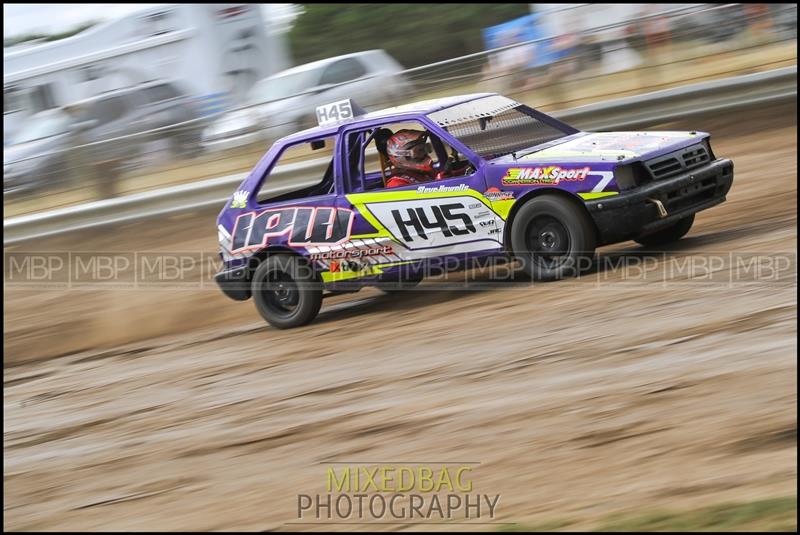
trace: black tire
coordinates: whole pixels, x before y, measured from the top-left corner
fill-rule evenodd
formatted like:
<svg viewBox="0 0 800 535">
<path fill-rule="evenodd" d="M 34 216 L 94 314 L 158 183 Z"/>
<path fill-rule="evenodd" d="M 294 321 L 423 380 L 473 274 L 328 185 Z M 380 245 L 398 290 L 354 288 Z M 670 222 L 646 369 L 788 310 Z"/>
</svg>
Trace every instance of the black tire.
<svg viewBox="0 0 800 535">
<path fill-rule="evenodd" d="M 522 206 L 513 221 L 511 231 L 511 245 L 514 256 L 521 261 L 523 269 L 536 281 L 549 281 L 577 275 L 591 266 L 596 245 L 595 230 L 587 215 L 580 207 L 565 199 L 551 195 L 544 195 L 530 200 Z"/>
<path fill-rule="evenodd" d="M 693 214 L 681 219 L 672 225 L 663 229 L 647 235 L 638 237 L 633 240 L 644 246 L 650 247 L 664 245 L 679 240 L 689 232 L 693 224 L 695 216 Z"/>
<path fill-rule="evenodd" d="M 263 318 L 272 326 L 281 329 L 286 329 L 304 325 L 312 321 L 318 314 L 322 301 L 322 285 L 315 277 L 310 267 L 299 258 L 286 255 L 269 256 L 259 264 L 253 275 L 251 284 L 253 298 L 257 309 Z"/>
</svg>

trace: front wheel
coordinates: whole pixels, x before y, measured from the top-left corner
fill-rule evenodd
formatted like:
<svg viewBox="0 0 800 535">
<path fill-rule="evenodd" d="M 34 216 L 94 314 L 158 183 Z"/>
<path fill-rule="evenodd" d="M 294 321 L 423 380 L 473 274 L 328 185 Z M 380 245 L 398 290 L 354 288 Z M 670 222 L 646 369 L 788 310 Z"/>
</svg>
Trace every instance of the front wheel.
<svg viewBox="0 0 800 535">
<path fill-rule="evenodd" d="M 647 235 L 638 237 L 633 240 L 646 247 L 665 245 L 678 240 L 687 234 L 691 228 L 693 224 L 695 216 L 693 214 L 679 220 L 672 225 L 663 229 Z"/>
<path fill-rule="evenodd" d="M 268 256 L 255 271 L 252 281 L 252 293 L 257 310 L 270 325 L 280 329 L 292 328 L 304 325 L 312 321 L 318 314 L 322 301 L 322 288 L 313 273 L 311 267 L 294 257 L 284 255 Z"/>
<path fill-rule="evenodd" d="M 594 229 L 586 214 L 577 206 L 568 200 L 559 197 L 544 195 L 533 199 L 524 204 L 514 219 L 511 231 L 511 244 L 515 257 L 521 260 L 523 269 L 535 280 L 540 281 L 556 280 L 569 276 L 574 276 L 591 265 L 596 243 L 596 239 Z"/>
</svg>

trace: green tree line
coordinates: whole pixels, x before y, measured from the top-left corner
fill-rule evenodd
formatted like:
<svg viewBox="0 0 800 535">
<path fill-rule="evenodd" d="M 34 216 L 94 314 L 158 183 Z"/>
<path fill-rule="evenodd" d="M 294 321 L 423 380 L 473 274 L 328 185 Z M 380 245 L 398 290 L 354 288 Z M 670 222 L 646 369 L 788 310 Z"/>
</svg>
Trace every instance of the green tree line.
<svg viewBox="0 0 800 535">
<path fill-rule="evenodd" d="M 343 54 L 371 49 L 384 49 L 405 67 L 409 68 L 484 50 L 482 29 L 531 13 L 528 4 L 303 4 L 304 12 L 297 17 L 290 32 L 289 39 L 294 61 L 299 64 Z"/>
<path fill-rule="evenodd" d="M 97 24 L 96 20 L 91 22 L 84 23 L 62 32 L 51 34 L 33 33 L 23 34 L 7 38 L 4 38 L 4 48 L 26 42 L 40 39 L 49 42 L 58 40 L 70 37 L 87 29 Z"/>
</svg>

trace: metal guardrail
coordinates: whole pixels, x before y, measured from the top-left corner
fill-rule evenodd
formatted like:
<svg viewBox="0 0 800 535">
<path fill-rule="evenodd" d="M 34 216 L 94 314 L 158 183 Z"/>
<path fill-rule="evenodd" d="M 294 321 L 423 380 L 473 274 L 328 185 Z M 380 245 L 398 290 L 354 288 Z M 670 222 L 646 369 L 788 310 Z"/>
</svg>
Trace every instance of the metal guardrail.
<svg viewBox="0 0 800 535">
<path fill-rule="evenodd" d="M 774 70 L 710 81 L 602 102 L 553 113 L 557 118 L 586 130 L 629 128 L 645 127 L 656 122 L 665 122 L 690 117 L 723 112 L 755 105 L 797 100 L 797 66 L 792 66 Z"/>
<path fill-rule="evenodd" d="M 556 117 L 584 130 L 603 130 L 625 128 L 638 128 L 688 117 L 734 110 L 755 105 L 797 101 L 797 66 L 792 66 L 767 72 L 733 77 L 608 101 L 552 113 Z M 241 173 L 184 185 L 174 186 L 113 199 L 98 201 L 51 211 L 11 218 L 4 220 L 4 246 L 36 238 L 60 234 L 77 230 L 145 219 L 157 216 L 220 206 L 228 199 L 237 185 L 243 181 L 248 173 Z M 271 178 L 271 187 L 266 191 L 276 194 L 317 182 L 296 180 L 311 173 L 322 173 L 330 160 L 320 159 L 277 168 Z"/>
</svg>

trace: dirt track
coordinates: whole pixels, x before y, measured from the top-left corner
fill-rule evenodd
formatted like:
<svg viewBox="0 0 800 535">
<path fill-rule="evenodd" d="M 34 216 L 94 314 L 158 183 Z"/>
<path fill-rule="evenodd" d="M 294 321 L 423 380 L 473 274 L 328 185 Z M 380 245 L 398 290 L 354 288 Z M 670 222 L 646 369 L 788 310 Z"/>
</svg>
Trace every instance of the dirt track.
<svg viewBox="0 0 800 535">
<path fill-rule="evenodd" d="M 579 518 L 585 527 L 608 513 L 661 507 L 679 508 L 797 493 L 796 418 L 796 263 L 775 280 L 728 284 L 729 264 L 708 281 L 657 268 L 645 281 L 630 280 L 613 271 L 576 281 L 475 291 L 439 290 L 387 297 L 372 290 L 333 300 L 313 325 L 286 333 L 261 324 L 251 304 L 230 303 L 214 291 L 136 292 L 130 290 L 6 291 L 4 373 L 5 529 L 280 529 L 296 519 L 296 495 L 324 492 L 324 463 L 338 461 L 477 462 L 473 477 L 477 491 L 501 495 L 498 521 L 535 523 L 557 518 Z M 710 253 L 796 254 L 796 127 L 794 110 L 782 109 L 756 115 L 667 126 L 711 130 L 716 154 L 735 159 L 735 182 L 727 203 L 699 215 L 688 237 L 669 249 L 658 268 Z M 37 250 L 132 250 L 176 247 L 165 239 L 152 243 L 159 229 L 139 225 L 123 228 L 115 236 L 84 236 L 37 244 Z M 183 251 L 213 250 L 213 224 L 190 219 L 174 221 Z M 612 250 L 635 258 L 642 250 L 628 242 Z"/>
</svg>

